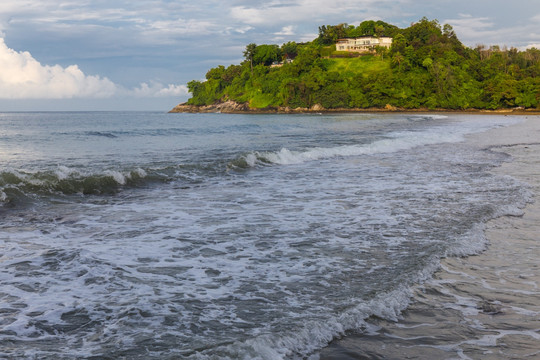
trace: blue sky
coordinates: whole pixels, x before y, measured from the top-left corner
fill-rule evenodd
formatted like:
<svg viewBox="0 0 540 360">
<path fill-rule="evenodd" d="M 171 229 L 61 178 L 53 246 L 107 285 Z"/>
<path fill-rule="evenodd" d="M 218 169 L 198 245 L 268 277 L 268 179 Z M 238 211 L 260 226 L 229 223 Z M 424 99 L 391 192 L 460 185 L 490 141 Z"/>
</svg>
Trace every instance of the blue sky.
<svg viewBox="0 0 540 360">
<path fill-rule="evenodd" d="M 290 41 L 310 41 L 316 37 L 320 25 L 333 25 L 344 22 L 356 25 L 365 19 L 383 20 L 403 28 L 425 16 L 453 26 L 459 38 L 469 47 L 477 44 L 540 48 L 540 0 L 534 0 L 302 0 L 230 1 L 204 0 L 192 1 L 170 0 L 2 0 L 0 4 L 0 111 L 37 110 L 167 110 L 188 98 L 186 83 L 193 79 L 203 79 L 207 69 L 221 64 L 225 66 L 242 61 L 242 53 L 247 43 L 280 44 Z"/>
</svg>

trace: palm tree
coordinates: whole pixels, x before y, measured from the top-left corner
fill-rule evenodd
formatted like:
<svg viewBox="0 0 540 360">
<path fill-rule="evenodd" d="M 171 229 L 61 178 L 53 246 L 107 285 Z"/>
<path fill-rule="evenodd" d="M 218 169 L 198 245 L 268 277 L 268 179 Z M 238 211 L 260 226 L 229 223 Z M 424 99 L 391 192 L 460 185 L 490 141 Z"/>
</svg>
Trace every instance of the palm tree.
<svg viewBox="0 0 540 360">
<path fill-rule="evenodd" d="M 399 51 L 395 53 L 392 59 L 392 61 L 395 65 L 397 62 L 399 71 L 401 71 L 401 64 L 405 59 L 403 55 L 402 55 Z"/>
</svg>

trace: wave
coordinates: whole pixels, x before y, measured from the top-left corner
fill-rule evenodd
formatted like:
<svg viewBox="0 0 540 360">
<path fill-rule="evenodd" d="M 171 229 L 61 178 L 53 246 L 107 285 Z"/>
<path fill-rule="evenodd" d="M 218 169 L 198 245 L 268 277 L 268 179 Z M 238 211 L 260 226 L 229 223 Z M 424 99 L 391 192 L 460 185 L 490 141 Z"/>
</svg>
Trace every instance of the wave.
<svg viewBox="0 0 540 360">
<path fill-rule="evenodd" d="M 251 168 L 261 165 L 290 165 L 341 157 L 382 154 L 407 150 L 417 147 L 436 144 L 464 142 L 466 135 L 483 132 L 492 128 L 518 123 L 523 120 L 515 119 L 511 121 L 498 122 L 491 119 L 488 121 L 471 121 L 465 125 L 463 123 L 447 125 L 442 127 L 435 126 L 425 130 L 407 131 L 397 131 L 390 133 L 383 137 L 375 139 L 368 143 L 337 146 L 338 147 L 317 147 L 300 150 L 291 150 L 284 147 L 278 151 L 271 151 L 263 152 L 255 151 L 247 154 L 235 160 L 229 164 L 229 168 Z M 423 121 L 448 118 L 448 115 L 420 114 L 409 117 L 415 121 Z"/>
<path fill-rule="evenodd" d="M 117 138 L 118 136 L 112 133 L 108 132 L 93 131 L 89 131 L 85 133 L 85 134 L 89 136 L 97 136 L 111 138 Z"/>
<path fill-rule="evenodd" d="M 216 160 L 190 164 L 163 164 L 134 166 L 126 166 L 122 169 L 88 169 L 68 167 L 61 165 L 51 169 L 36 171 L 27 171 L 11 169 L 0 169 L 0 205 L 13 205 L 29 203 L 47 197 L 81 195 L 88 196 L 115 195 L 126 189 L 147 187 L 156 184 L 162 184 L 176 182 L 184 186 L 190 186 L 201 183 L 210 178 L 226 174 L 226 161 Z"/>
<path fill-rule="evenodd" d="M 447 115 L 433 114 L 416 114 L 409 116 L 406 118 L 410 121 L 427 121 L 436 120 L 447 119 L 448 117 Z"/>
<path fill-rule="evenodd" d="M 450 131 L 443 133 L 435 131 L 413 132 L 413 131 L 393 133 L 384 138 L 365 144 L 357 144 L 326 148 L 320 147 L 311 148 L 303 150 L 291 150 L 283 147 L 280 151 L 260 152 L 251 152 L 230 163 L 230 168 L 247 168 L 254 167 L 258 165 L 267 165 L 271 164 L 284 165 L 300 164 L 311 161 L 322 160 L 339 157 L 370 155 L 386 153 L 392 153 L 416 147 L 440 143 L 457 142 L 462 141 L 466 132 L 457 128 L 450 128 Z"/>
<path fill-rule="evenodd" d="M 331 147 L 315 147 L 298 150 L 292 150 L 284 147 L 277 151 L 252 151 L 237 157 L 232 160 L 223 158 L 223 154 L 208 154 L 204 161 L 191 164 L 165 164 L 160 168 L 145 166 L 117 169 L 109 169 L 93 171 L 77 169 L 60 166 L 51 170 L 38 171 L 0 170 L 0 203 L 11 203 L 18 199 L 29 199 L 45 195 L 100 195 L 115 194 L 125 188 L 138 187 L 154 182 L 184 181 L 201 183 L 210 177 L 219 176 L 231 171 L 242 171 L 260 166 L 283 165 L 291 165 L 343 157 L 392 153 L 427 145 L 462 141 L 467 134 L 483 131 L 498 125 L 491 122 L 482 122 L 475 125 L 465 126 L 458 124 L 454 126 L 446 126 L 442 132 L 437 126 L 426 130 L 408 131 L 397 131 L 378 138 L 372 138 L 371 142 Z M 95 132 L 95 136 L 115 137 L 112 133 Z M 426 115 L 426 119 L 441 115 Z"/>
<path fill-rule="evenodd" d="M 369 334 L 377 329 L 369 322 L 369 318 L 375 317 L 397 322 L 401 314 L 409 305 L 411 301 L 415 284 L 422 283 L 431 278 L 432 274 L 439 268 L 439 260 L 435 258 L 418 272 L 406 283 L 386 292 L 382 292 L 370 299 L 359 299 L 357 304 L 337 314 L 329 314 L 318 319 L 308 320 L 302 325 L 279 334 L 264 333 L 248 340 L 240 341 L 202 351 L 188 357 L 193 360 L 230 359 L 248 358 L 256 360 L 275 359 L 297 359 L 318 358 L 315 354 L 330 343 L 334 339 L 346 336 L 348 332 L 352 331 Z"/>
<path fill-rule="evenodd" d="M 147 171 L 141 168 L 123 171 L 113 170 L 107 170 L 97 173 L 86 172 L 82 170 L 60 166 L 56 169 L 49 171 L 29 172 L 13 170 L 6 170 L 0 173 L 0 202 L 7 204 L 12 204 L 29 201 L 43 196 L 58 195 L 108 195 L 117 193 L 125 187 L 135 187 L 150 181 L 165 180 L 165 176 L 154 174 L 149 175 Z"/>
</svg>

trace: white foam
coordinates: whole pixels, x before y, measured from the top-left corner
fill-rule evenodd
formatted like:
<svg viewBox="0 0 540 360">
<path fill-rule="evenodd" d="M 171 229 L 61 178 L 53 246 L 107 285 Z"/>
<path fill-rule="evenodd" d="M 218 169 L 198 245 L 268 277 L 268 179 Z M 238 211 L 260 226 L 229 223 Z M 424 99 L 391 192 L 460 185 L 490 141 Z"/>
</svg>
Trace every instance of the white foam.
<svg viewBox="0 0 540 360">
<path fill-rule="evenodd" d="M 111 170 L 106 170 L 104 173 L 109 176 L 113 178 L 117 183 L 121 185 L 125 185 L 127 180 L 126 181 L 126 176 L 119 171 Z"/>
<path fill-rule="evenodd" d="M 379 154 L 384 153 L 392 153 L 410 149 L 421 146 L 444 143 L 454 143 L 463 141 L 466 134 L 481 132 L 500 125 L 499 123 L 488 123 L 480 122 L 478 123 L 451 125 L 440 128 L 424 130 L 425 131 L 401 131 L 388 134 L 386 139 L 376 140 L 371 143 L 365 144 L 358 144 L 327 148 L 318 147 L 309 149 L 296 151 L 284 148 L 276 152 L 257 152 L 251 153 L 245 156 L 246 163 L 251 167 L 255 166 L 258 162 L 257 159 L 265 160 L 275 164 L 284 165 L 298 164 L 311 161 L 341 157 Z M 426 115 L 431 118 L 434 117 L 442 119 L 447 117 L 443 115 Z"/>
<path fill-rule="evenodd" d="M 71 176 L 76 175 L 80 175 L 80 171 L 70 168 L 66 166 L 61 165 L 56 169 L 55 173 L 58 179 L 59 180 L 63 180 L 67 179 Z"/>
<path fill-rule="evenodd" d="M 441 120 L 446 119 L 449 117 L 445 115 L 433 114 L 411 114 L 406 118 L 410 121 L 415 122 L 425 122 L 435 120 Z"/>
<path fill-rule="evenodd" d="M 473 255 L 478 254 L 482 252 L 486 249 L 488 242 L 485 236 L 485 223 L 479 223 L 474 225 L 472 229 L 467 233 L 462 235 L 456 239 L 456 243 L 446 252 L 445 256 L 454 256 L 459 257 Z"/>
<path fill-rule="evenodd" d="M 147 176 L 147 172 L 143 169 L 141 168 L 137 168 L 135 171 L 135 172 L 139 177 L 143 178 Z"/>
</svg>

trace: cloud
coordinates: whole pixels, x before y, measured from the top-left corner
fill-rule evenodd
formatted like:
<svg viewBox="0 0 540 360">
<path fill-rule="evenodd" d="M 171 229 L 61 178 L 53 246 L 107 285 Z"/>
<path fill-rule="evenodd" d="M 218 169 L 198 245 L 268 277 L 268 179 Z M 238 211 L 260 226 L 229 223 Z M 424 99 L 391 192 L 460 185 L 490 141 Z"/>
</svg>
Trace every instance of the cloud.
<svg viewBox="0 0 540 360">
<path fill-rule="evenodd" d="M 296 23 L 308 21 L 323 22 L 330 17 L 340 17 L 344 21 L 351 21 L 352 17 L 358 17 L 369 12 L 379 16 L 395 14 L 395 7 L 402 3 L 407 3 L 407 0 L 396 0 L 392 1 L 386 0 L 338 0 L 331 2 L 324 0 L 309 0 L 285 1 L 274 0 L 261 4 L 254 4 L 234 6 L 230 8 L 230 13 L 231 17 L 239 21 L 252 25 L 271 25 L 276 23 L 276 20 L 281 23 L 288 22 L 296 22 Z"/>
<path fill-rule="evenodd" d="M 43 65 L 39 62 L 28 52 L 17 52 L 6 45 L 4 39 L 0 37 L 0 99 L 60 99 L 83 98 L 110 98 L 120 96 L 151 97 L 169 97 L 185 95 L 189 92 L 186 86 L 170 84 L 165 86 L 157 82 L 152 82 L 151 84 L 143 83 L 136 88 L 128 90 L 116 84 L 107 78 L 84 74 L 76 64 L 67 67 Z"/>
<path fill-rule="evenodd" d="M 296 27 L 292 25 L 288 26 L 286 26 L 281 29 L 281 31 L 275 33 L 275 35 L 284 36 L 291 36 L 295 35 L 295 29 Z"/>
<path fill-rule="evenodd" d="M 176 18 L 178 19 L 152 21 L 148 21 L 140 24 L 141 32 L 144 35 L 150 35 L 150 38 L 162 42 L 172 41 L 174 39 L 178 37 L 197 36 L 207 36 L 215 32 L 215 26 L 210 22 L 203 20 Z"/>
<path fill-rule="evenodd" d="M 504 45 L 515 46 L 519 48 L 525 48 L 538 41 L 537 25 L 533 23 L 524 23 L 517 26 L 502 26 L 489 17 L 474 17 L 469 14 L 459 14 L 459 18 L 446 20 L 442 23 L 447 23 L 451 25 L 460 39 L 467 45 L 472 46 L 477 45 L 480 41 L 485 44 L 492 45 Z"/>
<path fill-rule="evenodd" d="M 497 32 L 493 30 L 494 24 L 488 17 L 473 17 L 467 14 L 459 14 L 459 19 L 454 19 L 446 20 L 445 23 L 450 23 L 453 27 L 457 31 L 461 32 L 467 36 L 472 36 L 476 37 L 481 36 L 492 36 Z"/>
<path fill-rule="evenodd" d="M 126 92 L 126 95 L 131 95 L 137 97 L 173 97 L 186 95 L 188 94 L 188 90 L 187 86 L 183 85 L 178 85 L 170 84 L 166 86 L 160 83 L 156 82 L 149 83 L 141 83 L 138 88 L 135 88 Z"/>
<path fill-rule="evenodd" d="M 53 99 L 76 98 L 86 97 L 97 98 L 109 97 L 117 91 L 117 87 L 113 82 L 106 78 L 85 75 L 76 64 L 64 68 L 59 65 L 50 66 L 41 64 L 28 52 L 17 52 L 6 45 L 4 39 L 0 37 L 0 98 L 9 99 L 32 98 Z"/>
</svg>

